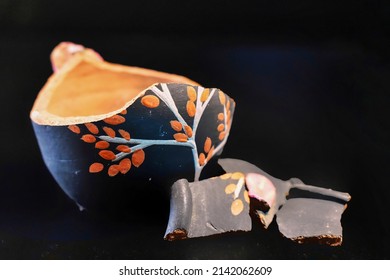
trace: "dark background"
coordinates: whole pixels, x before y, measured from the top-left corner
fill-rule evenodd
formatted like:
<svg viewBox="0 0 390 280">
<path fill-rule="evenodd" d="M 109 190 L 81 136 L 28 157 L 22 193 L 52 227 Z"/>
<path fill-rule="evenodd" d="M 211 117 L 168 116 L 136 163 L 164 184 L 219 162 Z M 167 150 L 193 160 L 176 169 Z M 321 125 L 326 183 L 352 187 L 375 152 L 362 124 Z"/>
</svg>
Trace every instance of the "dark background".
<svg viewBox="0 0 390 280">
<path fill-rule="evenodd" d="M 389 259 L 389 221 L 388 215 L 390 142 L 388 116 L 390 100 L 389 31 L 390 5 L 385 1 L 359 1 L 335 3 L 328 1 L 128 1 L 94 1 L 0 0 L 0 90 L 1 94 L 0 149 L 0 258 L 9 259 Z M 205 86 L 220 88 L 236 100 L 237 105 L 231 134 L 222 156 L 243 159 L 253 163 L 279 179 L 298 177 L 306 183 L 350 192 L 352 200 L 342 218 L 344 241 L 343 246 L 334 248 L 316 245 L 299 245 L 281 237 L 274 222 L 266 232 L 256 223 L 252 232 L 231 234 L 174 242 L 163 241 L 169 210 L 168 197 L 150 194 L 149 203 L 137 213 L 122 213 L 103 215 L 79 211 L 57 185 L 44 165 L 29 121 L 29 112 L 37 94 L 51 73 L 49 55 L 53 47 L 61 41 L 72 41 L 97 50 L 107 61 L 144 67 L 187 76 Z"/>
</svg>

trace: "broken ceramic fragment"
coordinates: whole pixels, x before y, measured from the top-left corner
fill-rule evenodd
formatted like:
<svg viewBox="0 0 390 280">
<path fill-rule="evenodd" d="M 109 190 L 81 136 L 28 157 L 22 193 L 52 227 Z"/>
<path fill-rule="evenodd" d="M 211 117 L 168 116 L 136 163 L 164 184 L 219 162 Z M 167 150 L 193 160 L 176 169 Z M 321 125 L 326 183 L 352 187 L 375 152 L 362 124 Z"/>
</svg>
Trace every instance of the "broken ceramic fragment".
<svg viewBox="0 0 390 280">
<path fill-rule="evenodd" d="M 242 160 L 234 159 L 220 159 L 218 162 L 226 172 L 241 172 L 245 174 L 252 173 L 259 174 L 264 176 L 270 180 L 276 190 L 276 196 L 274 202 L 272 206 L 268 211 L 256 210 L 256 214 L 260 219 L 260 220 L 266 229 L 272 221 L 275 215 L 278 210 L 286 201 L 286 197 L 292 185 L 287 181 L 283 181 L 272 176 L 268 174 L 256 166 L 248 162 Z"/>
<path fill-rule="evenodd" d="M 333 246 L 341 245 L 342 241 L 342 237 L 341 216 L 345 209 L 345 205 L 332 201 L 308 198 L 293 198 L 288 200 L 286 204 L 277 212 L 277 224 L 282 235 L 290 239 L 299 243 L 318 243 Z"/>
<path fill-rule="evenodd" d="M 61 188 L 77 203 L 88 208 L 91 200 L 104 199 L 104 195 L 98 194 L 119 191 L 119 186 L 130 187 L 144 181 L 152 181 L 160 185 L 170 184 L 179 179 L 198 180 L 203 175 L 204 167 L 221 153 L 229 134 L 236 102 L 219 89 L 202 87 L 197 83 L 185 77 L 136 67 L 125 66 L 106 62 L 94 51 L 72 43 L 62 43 L 54 49 L 51 56 L 54 72 L 38 95 L 30 114 L 34 129 L 44 161 Z"/>
<path fill-rule="evenodd" d="M 244 184 L 244 174 L 238 173 L 231 173 L 201 181 L 190 183 L 185 179 L 178 180 L 172 187 L 171 194 L 171 206 L 169 220 L 164 239 L 171 241 L 181 239 L 206 236 L 228 232 L 247 231 L 251 230 L 252 224 L 249 214 L 249 197 Z"/>
<path fill-rule="evenodd" d="M 315 241 L 322 244 L 327 244 L 333 246 L 341 245 L 342 239 L 341 220 L 341 215 L 346 207 L 345 203 L 351 199 L 350 194 L 304 184 L 301 180 L 295 178 L 285 181 L 275 178 L 254 165 L 245 161 L 234 159 L 220 159 L 219 163 L 226 172 L 243 172 L 249 179 L 249 185 L 254 186 L 262 186 L 261 176 L 268 178 L 267 185 L 269 185 L 268 189 L 272 189 L 271 185 L 275 186 L 275 194 L 273 202 L 269 209 L 256 209 L 256 214 L 265 228 L 267 228 L 273 220 L 275 215 L 278 215 L 277 222 L 281 233 L 288 238 L 300 243 Z M 287 199 L 290 190 L 295 188 L 300 190 L 317 194 L 323 197 L 320 199 L 313 199 L 303 198 Z M 252 173 L 260 175 L 257 184 Z M 259 197 L 260 200 L 264 200 L 262 192 L 257 195 L 252 197 Z M 341 202 L 329 201 L 329 197 Z M 258 189 L 264 189 L 263 187 Z"/>
</svg>

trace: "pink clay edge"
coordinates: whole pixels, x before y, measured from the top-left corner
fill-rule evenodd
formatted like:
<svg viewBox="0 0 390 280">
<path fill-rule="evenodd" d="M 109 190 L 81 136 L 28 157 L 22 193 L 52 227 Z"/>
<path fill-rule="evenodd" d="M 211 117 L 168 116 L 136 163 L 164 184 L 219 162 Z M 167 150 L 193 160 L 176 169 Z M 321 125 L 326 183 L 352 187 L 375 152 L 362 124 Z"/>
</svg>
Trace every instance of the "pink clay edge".
<svg viewBox="0 0 390 280">
<path fill-rule="evenodd" d="M 260 174 L 256 173 L 248 173 L 245 178 L 246 182 L 246 185 L 248 189 L 248 196 L 256 199 L 260 201 L 265 201 L 271 208 L 275 202 L 276 196 L 276 189 L 272 182 L 266 177 Z"/>
</svg>

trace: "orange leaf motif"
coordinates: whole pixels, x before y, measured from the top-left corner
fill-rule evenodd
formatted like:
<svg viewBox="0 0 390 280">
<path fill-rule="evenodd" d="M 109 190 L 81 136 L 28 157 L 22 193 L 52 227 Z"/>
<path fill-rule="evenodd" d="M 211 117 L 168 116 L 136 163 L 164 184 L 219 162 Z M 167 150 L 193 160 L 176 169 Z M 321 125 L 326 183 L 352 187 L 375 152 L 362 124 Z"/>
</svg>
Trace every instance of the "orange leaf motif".
<svg viewBox="0 0 390 280">
<path fill-rule="evenodd" d="M 131 139 L 129 132 L 126 131 L 122 129 L 119 129 L 118 131 L 122 137 L 128 141 Z"/>
<path fill-rule="evenodd" d="M 130 170 L 131 166 L 131 162 L 129 158 L 124 158 L 126 159 L 121 160 L 119 164 L 119 169 L 120 173 L 125 174 Z"/>
<path fill-rule="evenodd" d="M 224 130 L 224 125 L 223 124 L 219 124 L 217 128 L 218 131 L 221 132 Z"/>
<path fill-rule="evenodd" d="M 194 87 L 190 86 L 188 86 L 187 89 L 187 94 L 190 100 L 190 101 L 194 102 L 196 99 L 197 95 Z"/>
<path fill-rule="evenodd" d="M 145 158 L 145 154 L 143 150 L 142 149 L 137 151 L 132 154 L 132 162 L 135 167 L 138 167 L 144 162 Z"/>
<path fill-rule="evenodd" d="M 119 166 L 117 165 L 111 165 L 108 169 L 108 175 L 111 177 L 116 176 L 119 172 Z"/>
<path fill-rule="evenodd" d="M 125 122 L 126 120 L 123 116 L 117 115 L 113 115 L 115 116 L 112 116 L 103 120 L 105 123 L 113 125 L 117 125 Z"/>
<path fill-rule="evenodd" d="M 108 127 L 103 127 L 103 129 L 108 136 L 112 138 L 114 138 L 116 134 L 114 130 L 112 128 Z"/>
<path fill-rule="evenodd" d="M 242 178 L 246 176 L 241 172 L 234 172 L 231 177 L 232 179 L 237 180 L 241 179 Z"/>
<path fill-rule="evenodd" d="M 113 160 L 117 157 L 116 156 L 112 151 L 108 150 L 103 150 L 99 152 L 99 155 L 103 158 L 107 160 Z"/>
<path fill-rule="evenodd" d="M 226 133 L 225 132 L 221 132 L 219 135 L 219 140 L 221 140 L 222 141 L 225 137 Z"/>
<path fill-rule="evenodd" d="M 142 105 L 143 105 L 148 108 L 154 108 L 158 107 L 160 102 L 159 98 L 153 95 L 145 95 L 141 100 Z"/>
<path fill-rule="evenodd" d="M 230 173 L 226 173 L 222 175 L 219 177 L 223 180 L 226 180 L 230 178 L 232 174 Z"/>
<path fill-rule="evenodd" d="M 212 158 L 214 151 L 214 147 L 213 145 L 207 155 L 207 161 L 208 161 Z"/>
<path fill-rule="evenodd" d="M 244 207 L 243 203 L 241 199 L 237 199 L 233 201 L 231 207 L 231 213 L 235 216 L 239 215 L 242 211 L 243 211 Z"/>
<path fill-rule="evenodd" d="M 205 89 L 202 93 L 201 98 L 201 102 L 205 102 L 209 96 L 210 91 L 209 89 Z"/>
<path fill-rule="evenodd" d="M 119 151 L 125 153 L 130 153 L 131 151 L 130 147 L 129 147 L 125 145 L 119 145 L 115 148 Z"/>
<path fill-rule="evenodd" d="M 224 114 L 223 113 L 219 113 L 218 115 L 218 119 L 219 121 L 223 121 L 224 119 Z"/>
<path fill-rule="evenodd" d="M 187 142 L 188 138 L 186 134 L 182 133 L 177 133 L 173 135 L 174 139 L 178 142 Z"/>
<path fill-rule="evenodd" d="M 99 129 L 98 128 L 95 124 L 91 123 L 85 123 L 85 125 L 90 132 L 94 134 L 95 134 L 99 133 Z"/>
<path fill-rule="evenodd" d="M 106 149 L 111 145 L 106 141 L 98 141 L 97 143 L 96 141 L 95 148 L 100 149 Z"/>
<path fill-rule="evenodd" d="M 219 98 L 221 105 L 224 105 L 226 100 L 225 94 L 221 91 L 219 91 Z"/>
<path fill-rule="evenodd" d="M 96 162 L 96 163 L 91 164 L 89 168 L 89 172 L 92 173 L 97 173 L 102 171 L 104 167 L 103 164 L 99 163 Z"/>
<path fill-rule="evenodd" d="M 225 189 L 225 193 L 228 194 L 232 194 L 234 192 L 237 187 L 237 185 L 235 184 L 230 184 L 226 186 Z"/>
<path fill-rule="evenodd" d="M 182 128 L 183 128 L 181 123 L 180 122 L 176 120 L 172 120 L 171 122 L 170 120 L 170 124 L 172 128 L 173 129 L 178 132 L 182 130 Z"/>
<path fill-rule="evenodd" d="M 207 153 L 210 151 L 212 143 L 211 139 L 208 137 L 207 137 L 204 144 L 204 151 Z"/>
<path fill-rule="evenodd" d="M 194 117 L 196 112 L 196 107 L 194 102 L 192 101 L 187 101 L 186 107 L 188 115 L 191 117 Z"/>
<path fill-rule="evenodd" d="M 200 153 L 198 161 L 199 161 L 199 165 L 202 166 L 205 164 L 205 154 L 204 153 Z"/>
<path fill-rule="evenodd" d="M 186 127 L 185 125 L 185 132 L 187 135 L 187 136 L 191 138 L 193 135 L 193 131 L 191 127 L 187 125 Z"/>
<path fill-rule="evenodd" d="M 76 125 L 70 125 L 69 124 L 68 129 L 74 133 L 79 134 L 80 132 L 80 128 Z"/>
<path fill-rule="evenodd" d="M 95 136 L 94 136 L 91 134 L 86 134 L 81 137 L 81 138 L 84 142 L 89 143 L 94 143 L 96 140 Z"/>
</svg>

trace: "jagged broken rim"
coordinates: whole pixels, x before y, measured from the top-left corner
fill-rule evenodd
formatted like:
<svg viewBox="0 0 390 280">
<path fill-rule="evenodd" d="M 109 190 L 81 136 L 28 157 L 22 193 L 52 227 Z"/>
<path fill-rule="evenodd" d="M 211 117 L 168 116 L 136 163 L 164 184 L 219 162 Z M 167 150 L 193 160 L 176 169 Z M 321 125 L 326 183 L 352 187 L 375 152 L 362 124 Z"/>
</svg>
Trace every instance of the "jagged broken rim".
<svg viewBox="0 0 390 280">
<path fill-rule="evenodd" d="M 60 126 L 65 125 L 79 124 L 99 121 L 117 114 L 132 105 L 134 101 L 143 96 L 147 90 L 161 83 L 177 83 L 198 86 L 198 83 L 183 76 L 137 67 L 127 66 L 106 62 L 94 51 L 73 43 L 62 42 L 52 51 L 51 58 L 54 72 L 39 93 L 30 112 L 30 117 L 32 121 L 40 125 Z"/>
</svg>

